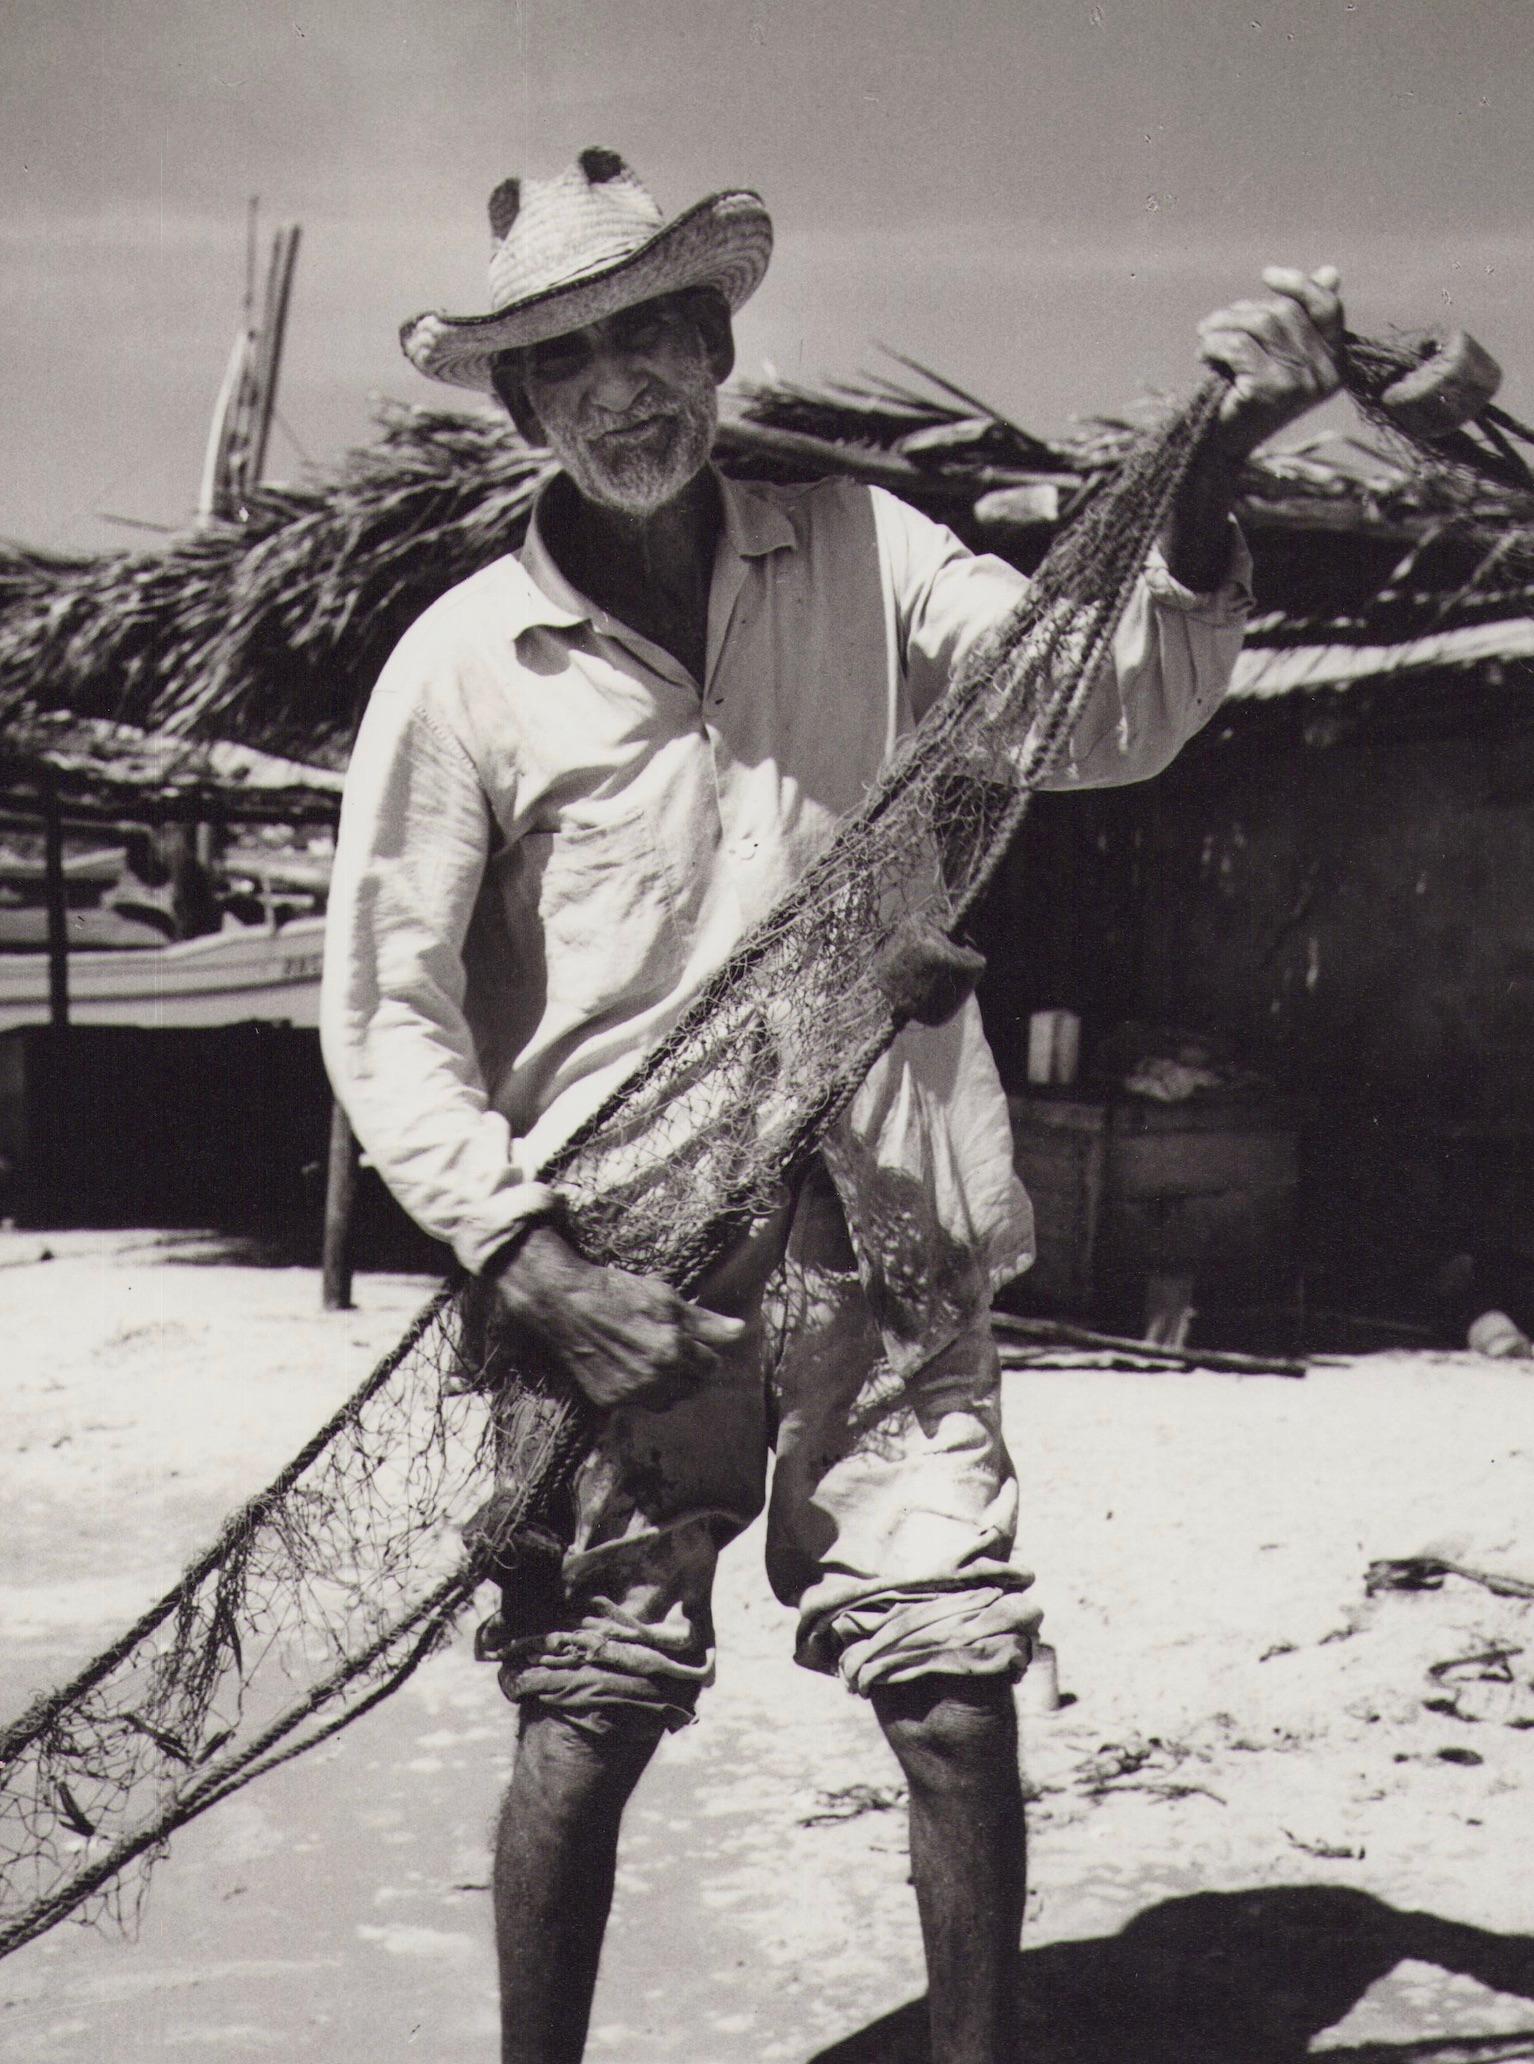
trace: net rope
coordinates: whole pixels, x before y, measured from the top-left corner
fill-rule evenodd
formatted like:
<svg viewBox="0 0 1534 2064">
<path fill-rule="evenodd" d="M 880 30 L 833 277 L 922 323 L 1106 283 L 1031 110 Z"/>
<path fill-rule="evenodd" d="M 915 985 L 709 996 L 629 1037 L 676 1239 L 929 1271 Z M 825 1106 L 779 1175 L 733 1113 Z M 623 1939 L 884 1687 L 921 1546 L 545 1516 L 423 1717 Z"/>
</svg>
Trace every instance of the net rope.
<svg viewBox="0 0 1534 2064">
<path fill-rule="evenodd" d="M 547 1582 L 559 1554 L 562 1500 L 593 1429 L 589 1407 L 523 1363 L 515 1373 L 473 1284 L 439 1290 L 359 1389 L 148 1612 L 61 1689 L 41 1699 L 0 1735 L 0 1955 L 70 1915 L 134 1926 L 150 1868 L 175 1830 L 260 1775 L 325 1740 L 392 1693 L 443 1643 L 486 1576 Z M 1015 611 L 980 642 L 940 703 L 900 746 L 819 859 L 699 993 L 675 1027 L 546 1168 L 575 1243 L 590 1260 L 657 1274 L 685 1291 L 782 1193 L 931 985 L 952 974 L 943 952 L 1005 852 L 1036 787 L 1060 762 L 1143 567 L 1218 413 L 1225 387 L 1214 377 L 1159 430 L 1146 433 L 1056 542 Z M 1344 380 L 1369 406 L 1409 357 L 1391 346 L 1345 353 Z M 1449 463 L 1475 472 L 1476 460 L 1457 448 Z"/>
</svg>

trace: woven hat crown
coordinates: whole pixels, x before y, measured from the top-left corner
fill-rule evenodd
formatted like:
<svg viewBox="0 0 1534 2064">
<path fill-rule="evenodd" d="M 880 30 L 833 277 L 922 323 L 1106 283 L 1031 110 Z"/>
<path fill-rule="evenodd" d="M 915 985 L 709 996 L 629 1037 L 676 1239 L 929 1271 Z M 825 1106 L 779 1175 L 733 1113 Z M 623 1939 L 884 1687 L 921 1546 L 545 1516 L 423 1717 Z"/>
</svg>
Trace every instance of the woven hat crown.
<svg viewBox="0 0 1534 2064">
<path fill-rule="evenodd" d="M 665 221 L 654 199 L 617 153 L 594 146 L 581 152 L 575 163 L 553 178 L 507 179 L 492 193 L 489 210 L 493 241 L 489 280 L 492 311 L 497 311 L 621 262 L 657 233 Z"/>
</svg>

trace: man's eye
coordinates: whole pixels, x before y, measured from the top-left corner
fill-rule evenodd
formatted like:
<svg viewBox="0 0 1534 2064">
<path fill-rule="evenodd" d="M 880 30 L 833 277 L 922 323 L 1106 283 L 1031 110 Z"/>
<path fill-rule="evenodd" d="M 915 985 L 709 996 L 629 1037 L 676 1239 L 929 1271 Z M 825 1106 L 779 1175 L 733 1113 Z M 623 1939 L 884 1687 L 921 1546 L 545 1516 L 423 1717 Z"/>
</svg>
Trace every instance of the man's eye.
<svg viewBox="0 0 1534 2064">
<path fill-rule="evenodd" d="M 617 328 L 616 341 L 625 349 L 642 351 L 654 348 L 667 333 L 668 321 L 664 314 L 657 313 L 645 313 L 625 322 Z"/>
<path fill-rule="evenodd" d="M 590 354 L 585 346 L 573 340 L 553 340 L 533 347 L 532 355 L 532 370 L 537 378 L 557 383 L 572 378 L 582 370 L 589 361 Z"/>
</svg>

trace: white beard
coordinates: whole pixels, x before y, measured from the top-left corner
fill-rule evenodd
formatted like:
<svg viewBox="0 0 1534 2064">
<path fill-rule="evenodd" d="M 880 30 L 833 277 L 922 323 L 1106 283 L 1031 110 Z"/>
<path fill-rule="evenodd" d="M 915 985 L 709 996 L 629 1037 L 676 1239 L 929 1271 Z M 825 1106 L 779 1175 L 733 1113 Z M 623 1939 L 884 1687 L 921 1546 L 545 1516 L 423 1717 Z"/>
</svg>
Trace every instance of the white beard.
<svg viewBox="0 0 1534 2064">
<path fill-rule="evenodd" d="M 655 385 L 630 409 L 629 419 L 637 423 L 652 415 L 659 417 L 653 429 L 630 438 L 605 434 L 612 427 L 560 422 L 557 406 L 541 408 L 542 425 L 549 447 L 582 495 L 590 501 L 638 518 L 651 515 L 673 499 L 702 470 L 712 448 L 718 420 L 717 393 L 700 350 L 698 380 L 685 386 Z"/>
</svg>

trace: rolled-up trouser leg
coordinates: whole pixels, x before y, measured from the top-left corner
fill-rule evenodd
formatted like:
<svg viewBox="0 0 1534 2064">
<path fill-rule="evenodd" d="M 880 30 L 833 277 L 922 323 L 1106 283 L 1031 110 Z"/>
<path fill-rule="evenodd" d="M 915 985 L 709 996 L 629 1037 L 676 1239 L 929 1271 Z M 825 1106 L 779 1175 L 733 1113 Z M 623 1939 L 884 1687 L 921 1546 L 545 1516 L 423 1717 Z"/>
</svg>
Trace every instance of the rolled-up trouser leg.
<svg viewBox="0 0 1534 2064">
<path fill-rule="evenodd" d="M 768 1439 L 762 1373 L 761 1291 L 780 1260 L 790 1211 L 785 1210 L 740 1245 L 699 1287 L 699 1304 L 749 1321 L 746 1331 L 690 1396 L 661 1413 L 631 1406 L 608 1413 L 574 1484 L 574 1536 L 559 1569 L 555 1603 L 534 1632 L 512 1634 L 510 1613 L 480 1628 L 477 1652 L 500 1663 L 500 1683 L 509 1699 L 527 1701 L 588 1729 L 678 1727 L 692 1719 L 699 1693 L 713 1679 L 714 1637 L 710 1600 L 718 1551 L 762 1509 Z"/>
<path fill-rule="evenodd" d="M 806 1183 L 769 1319 L 779 1348 L 771 1379 L 778 1406 L 777 1458 L 769 1515 L 768 1570 L 776 1593 L 801 1613 L 797 1659 L 807 1667 L 839 1675 L 857 1693 L 921 1676 L 1018 1675 L 1026 1666 L 1041 1613 L 1023 1595 L 1033 1578 L 1009 1561 L 1017 1519 L 1017 1482 L 1001 1435 L 999 1368 L 986 1314 L 906 1379 L 891 1381 L 880 1336 L 862 1296 L 835 1193 L 822 1173 Z"/>
</svg>

